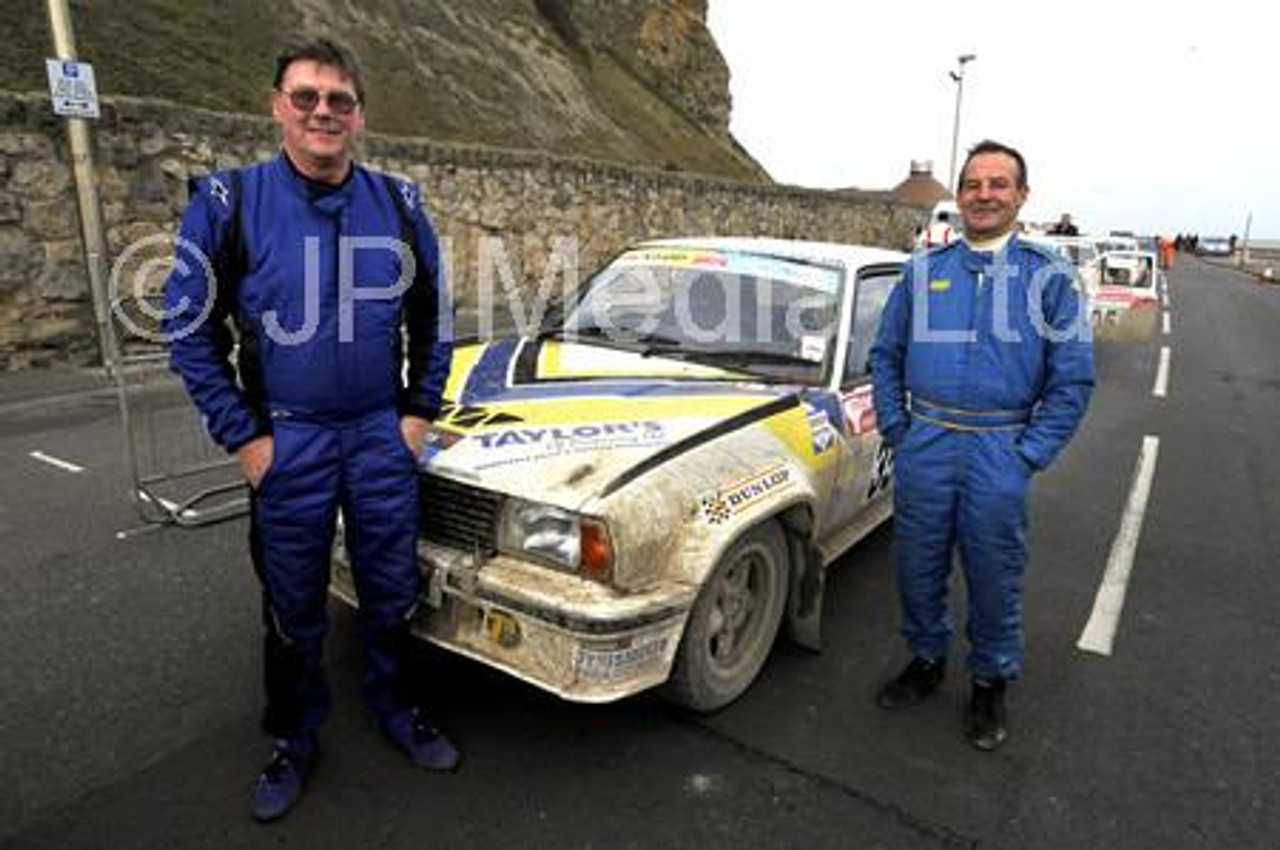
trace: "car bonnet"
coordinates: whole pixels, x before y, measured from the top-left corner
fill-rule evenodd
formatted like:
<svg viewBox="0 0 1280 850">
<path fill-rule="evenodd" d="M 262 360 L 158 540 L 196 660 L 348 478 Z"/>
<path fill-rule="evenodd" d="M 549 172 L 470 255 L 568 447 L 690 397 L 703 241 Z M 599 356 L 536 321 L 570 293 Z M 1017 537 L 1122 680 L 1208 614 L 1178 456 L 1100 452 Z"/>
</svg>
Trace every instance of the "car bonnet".
<svg viewBox="0 0 1280 850">
<path fill-rule="evenodd" d="M 688 362 L 570 343 L 519 339 L 462 347 L 457 351 L 443 409 L 430 442 L 418 462 L 424 471 L 508 494 L 531 497 L 565 507 L 575 507 L 641 467 L 675 460 L 672 450 L 700 436 L 749 425 L 754 411 L 766 413 L 783 400 L 795 398 L 796 387 L 764 384 L 727 371 Z"/>
</svg>

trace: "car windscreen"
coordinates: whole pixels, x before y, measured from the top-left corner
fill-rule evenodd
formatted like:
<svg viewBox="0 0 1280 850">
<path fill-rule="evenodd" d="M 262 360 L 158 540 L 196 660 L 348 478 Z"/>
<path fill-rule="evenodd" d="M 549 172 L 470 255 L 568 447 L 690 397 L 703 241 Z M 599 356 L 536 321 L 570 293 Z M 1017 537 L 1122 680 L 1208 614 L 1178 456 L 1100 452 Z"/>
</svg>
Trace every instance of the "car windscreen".
<svg viewBox="0 0 1280 850">
<path fill-rule="evenodd" d="M 564 334 L 578 338 L 589 338 L 650 355 L 671 356 L 724 367 L 770 379 L 812 384 L 821 383 L 838 322 L 844 271 L 838 266 L 744 251 L 674 247 L 643 247 L 624 253 L 589 280 L 564 322 Z"/>
<path fill-rule="evenodd" d="M 1156 282 L 1154 254 L 1125 251 L 1111 251 L 1103 256 L 1101 269 L 1104 285 L 1144 289 L 1152 288 Z"/>
</svg>

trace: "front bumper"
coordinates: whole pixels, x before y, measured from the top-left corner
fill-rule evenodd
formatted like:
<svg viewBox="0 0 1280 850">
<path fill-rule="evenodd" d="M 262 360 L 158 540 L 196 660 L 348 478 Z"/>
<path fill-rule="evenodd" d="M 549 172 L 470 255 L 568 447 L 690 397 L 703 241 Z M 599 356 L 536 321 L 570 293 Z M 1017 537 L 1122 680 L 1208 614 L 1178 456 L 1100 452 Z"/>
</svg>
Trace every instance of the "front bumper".
<svg viewBox="0 0 1280 850">
<path fill-rule="evenodd" d="M 1132 342 L 1150 339 L 1155 333 L 1159 311 L 1158 301 L 1153 300 L 1139 300 L 1130 302 L 1117 302 L 1095 301 L 1092 310 L 1092 323 L 1094 339 L 1098 341 L 1115 342 Z"/>
<path fill-rule="evenodd" d="M 506 672 L 568 700 L 593 703 L 613 701 L 662 683 L 668 676 L 697 589 L 672 582 L 638 593 L 626 593 L 539 565 L 502 555 L 479 561 L 467 553 L 421 541 L 418 550 L 424 581 L 424 604 L 420 605 L 411 628 L 418 637 Z M 352 606 L 358 605 L 344 550 L 336 548 L 331 592 Z"/>
</svg>

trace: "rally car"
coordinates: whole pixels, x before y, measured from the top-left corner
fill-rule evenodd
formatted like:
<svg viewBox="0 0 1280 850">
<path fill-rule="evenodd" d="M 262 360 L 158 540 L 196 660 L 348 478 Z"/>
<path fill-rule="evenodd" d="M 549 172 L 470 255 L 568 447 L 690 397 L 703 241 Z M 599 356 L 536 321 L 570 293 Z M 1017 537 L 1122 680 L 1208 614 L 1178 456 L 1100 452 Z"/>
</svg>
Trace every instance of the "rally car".
<svg viewBox="0 0 1280 850">
<path fill-rule="evenodd" d="M 621 253 L 551 312 L 538 330 L 522 336 L 458 344 L 446 393 L 447 403 L 420 458 L 422 509 L 419 550 L 426 591 L 412 628 L 421 637 L 577 702 L 608 702 L 658 685 L 676 703 L 701 711 L 717 710 L 742 694 L 760 670 L 781 627 L 802 645 L 818 646 L 824 569 L 890 515 L 891 454 L 876 429 L 867 356 L 878 322 L 906 255 L 876 248 L 779 240 L 708 238 L 643 243 Z M 337 597 L 357 605 L 346 561 L 339 555 L 332 585 Z"/>
<path fill-rule="evenodd" d="M 1099 242 L 1101 277 L 1101 285 L 1090 304 L 1095 338 L 1101 341 L 1136 341 L 1150 339 L 1154 332 L 1159 311 L 1158 282 L 1160 278 L 1158 258 L 1154 253 L 1142 251 L 1112 240 Z"/>
</svg>

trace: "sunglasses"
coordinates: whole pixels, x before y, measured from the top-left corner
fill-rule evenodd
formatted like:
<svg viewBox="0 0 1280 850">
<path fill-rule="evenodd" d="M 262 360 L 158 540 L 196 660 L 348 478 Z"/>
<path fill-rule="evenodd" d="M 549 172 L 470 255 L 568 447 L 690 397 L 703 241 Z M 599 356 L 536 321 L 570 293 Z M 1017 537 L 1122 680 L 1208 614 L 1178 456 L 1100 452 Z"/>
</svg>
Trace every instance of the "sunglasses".
<svg viewBox="0 0 1280 850">
<path fill-rule="evenodd" d="M 336 115 L 349 115 L 356 110 L 360 103 L 357 95 L 346 91 L 338 90 L 328 92 L 323 95 L 329 110 Z M 310 112 L 317 108 L 322 96 L 316 89 L 302 87 L 288 91 L 280 90 L 288 99 L 293 108 L 301 112 Z"/>
</svg>

